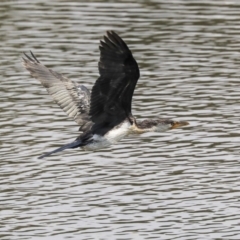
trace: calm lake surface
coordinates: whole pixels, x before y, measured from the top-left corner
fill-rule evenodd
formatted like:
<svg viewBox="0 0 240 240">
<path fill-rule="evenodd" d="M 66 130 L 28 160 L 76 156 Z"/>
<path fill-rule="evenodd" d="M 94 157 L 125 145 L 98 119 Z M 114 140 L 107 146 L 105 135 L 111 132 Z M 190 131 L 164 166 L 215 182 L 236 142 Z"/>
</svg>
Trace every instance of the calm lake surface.
<svg viewBox="0 0 240 240">
<path fill-rule="evenodd" d="M 130 2 L 126 1 L 88 1 L 84 2 L 78 1 L 17 0 L 0 2 L 0 74 L 1 78 L 0 97 L 0 142 L 1 146 L 0 151 L 0 240 L 40 239 L 111 240 L 166 240 L 170 239 L 187 240 L 240 239 L 240 1 L 155 0 Z M 69 150 L 45 159 L 36 159 L 43 153 L 70 142 L 78 135 L 78 128 L 52 100 L 44 88 L 21 67 L 22 52 L 32 50 L 43 63 L 73 80 L 90 88 L 98 77 L 97 63 L 99 58 L 98 44 L 106 30 L 116 30 L 128 44 L 141 69 L 141 77 L 136 88 L 133 103 L 133 114 L 140 119 L 157 116 L 189 121 L 191 126 L 163 133 L 149 133 L 139 137 L 129 137 L 123 140 L 119 144 L 97 152 L 86 152 L 79 150 Z"/>
</svg>

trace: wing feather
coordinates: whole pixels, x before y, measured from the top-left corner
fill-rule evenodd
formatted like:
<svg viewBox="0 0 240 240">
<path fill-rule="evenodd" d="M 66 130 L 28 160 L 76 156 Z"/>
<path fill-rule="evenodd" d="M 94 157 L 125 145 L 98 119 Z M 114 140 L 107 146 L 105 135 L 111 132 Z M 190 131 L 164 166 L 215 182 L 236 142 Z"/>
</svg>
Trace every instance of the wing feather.
<svg viewBox="0 0 240 240">
<path fill-rule="evenodd" d="M 137 63 L 133 57 L 131 52 L 125 42 L 113 31 L 108 31 L 107 34 L 100 43 L 99 50 L 100 48 L 100 53 L 99 70 L 100 76 L 96 82 L 92 89 L 90 111 L 89 113 L 93 122 L 101 124 L 102 123 L 113 122 L 117 119 L 120 121 L 131 115 L 131 108 L 132 98 L 135 87 L 140 75 Z"/>
<path fill-rule="evenodd" d="M 38 79 L 59 106 L 66 112 L 68 116 L 75 120 L 78 125 L 82 126 L 81 130 L 84 130 L 84 125 L 90 120 L 88 115 L 90 106 L 90 92 L 86 87 L 82 85 L 78 85 L 73 81 L 72 81 L 60 74 L 46 67 L 42 64 L 41 64 L 31 51 L 31 57 L 24 53 L 25 57 L 23 60 L 23 65 L 30 73 L 34 78 Z"/>
</svg>

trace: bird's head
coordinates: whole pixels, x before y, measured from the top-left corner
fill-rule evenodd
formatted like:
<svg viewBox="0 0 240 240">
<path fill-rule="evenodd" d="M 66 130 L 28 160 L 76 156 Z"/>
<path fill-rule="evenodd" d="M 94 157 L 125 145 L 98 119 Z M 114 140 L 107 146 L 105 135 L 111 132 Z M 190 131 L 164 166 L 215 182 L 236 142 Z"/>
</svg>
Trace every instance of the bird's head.
<svg viewBox="0 0 240 240">
<path fill-rule="evenodd" d="M 174 129 L 183 127 L 189 125 L 189 123 L 185 121 L 177 121 L 169 119 L 159 119 L 157 120 L 158 124 L 156 126 L 156 132 L 161 132 Z"/>
<path fill-rule="evenodd" d="M 164 132 L 168 130 L 174 129 L 189 125 L 189 123 L 185 121 L 176 121 L 169 119 L 163 119 L 160 118 L 156 119 L 146 119 L 142 121 L 139 121 L 134 124 L 133 124 L 131 129 L 132 133 L 136 133 L 139 134 L 147 132 Z"/>
</svg>

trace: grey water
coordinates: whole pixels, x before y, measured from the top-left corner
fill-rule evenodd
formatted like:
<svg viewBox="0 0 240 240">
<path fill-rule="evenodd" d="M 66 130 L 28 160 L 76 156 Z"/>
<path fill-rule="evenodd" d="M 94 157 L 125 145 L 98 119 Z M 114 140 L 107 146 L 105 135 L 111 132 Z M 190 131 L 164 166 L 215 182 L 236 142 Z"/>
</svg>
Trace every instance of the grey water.
<svg viewBox="0 0 240 240">
<path fill-rule="evenodd" d="M 15 0 L 17 1 L 0 1 L 0 114 L 0 240 L 43 239 L 109 240 L 150 239 L 164 240 L 173 239 L 185 240 L 240 239 L 240 56 L 240 2 L 236 0 L 204 0 L 200 1 L 188 0 L 108 1 Z M 56 148 L 73 140 L 78 134 L 78 128 L 52 100 L 44 88 L 21 67 L 21 53 L 32 50 L 41 62 L 71 79 L 90 88 L 98 77 L 99 41 L 107 30 L 115 30 L 126 41 L 138 63 L 141 71 L 141 77 L 136 88 L 133 101 L 133 114 L 140 119 L 157 116 L 189 121 L 190 126 L 163 133 L 149 133 L 139 137 L 128 137 L 110 148 L 94 152 L 86 152 L 79 150 L 69 150 L 45 159 L 37 159 L 42 153 Z"/>
</svg>

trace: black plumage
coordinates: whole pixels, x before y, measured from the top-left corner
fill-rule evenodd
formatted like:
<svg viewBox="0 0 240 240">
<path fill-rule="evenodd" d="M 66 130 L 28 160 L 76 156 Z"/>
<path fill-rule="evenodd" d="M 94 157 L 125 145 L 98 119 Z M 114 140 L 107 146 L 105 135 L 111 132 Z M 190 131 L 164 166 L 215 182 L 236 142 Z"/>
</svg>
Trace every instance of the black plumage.
<svg viewBox="0 0 240 240">
<path fill-rule="evenodd" d="M 100 52 L 99 70 L 100 76 L 97 80 L 92 89 L 90 110 L 89 114 L 93 122 L 97 124 L 104 124 L 110 122 L 122 121 L 125 118 L 131 116 L 131 106 L 132 98 L 135 87 L 140 75 L 138 66 L 129 49 L 123 40 L 113 31 L 109 31 L 104 38 L 105 42 L 101 41 L 99 48 Z"/>
</svg>

